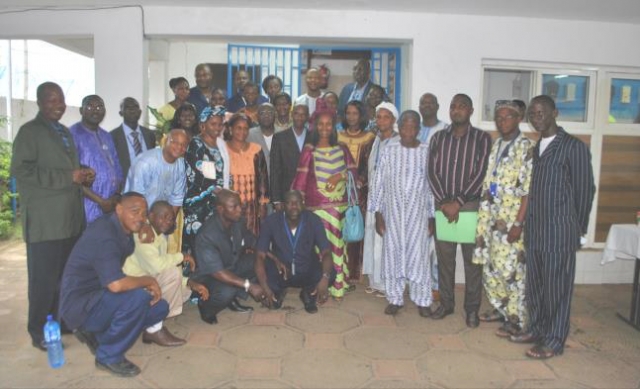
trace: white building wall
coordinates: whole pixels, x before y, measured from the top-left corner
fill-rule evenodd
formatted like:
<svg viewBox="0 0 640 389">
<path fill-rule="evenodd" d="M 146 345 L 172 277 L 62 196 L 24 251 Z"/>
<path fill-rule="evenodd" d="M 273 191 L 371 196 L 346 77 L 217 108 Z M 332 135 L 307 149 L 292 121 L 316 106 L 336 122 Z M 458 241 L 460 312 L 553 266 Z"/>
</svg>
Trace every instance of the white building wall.
<svg viewBox="0 0 640 389">
<path fill-rule="evenodd" d="M 103 127 L 112 128 L 120 122 L 116 108 L 121 98 L 128 95 L 138 98 L 144 106 L 147 102 L 148 80 L 144 38 L 180 40 L 200 42 L 170 45 L 166 76 L 186 75 L 192 81 L 194 64 L 207 61 L 215 62 L 224 55 L 222 46 L 200 41 L 250 43 L 319 43 L 328 44 L 395 43 L 403 45 L 404 108 L 416 107 L 420 94 L 429 90 L 439 97 L 445 118 L 447 103 L 456 92 L 468 93 L 476 102 L 480 99 L 482 84 L 481 62 L 490 59 L 636 67 L 640 65 L 640 50 L 636 49 L 640 25 L 522 18 L 397 12 L 270 9 L 249 9 L 181 7 L 145 7 L 144 15 L 138 7 L 89 11 L 46 10 L 0 14 L 0 38 L 39 38 L 53 36 L 93 36 L 96 67 L 96 93 L 104 98 L 109 111 Z M 615 281 L 630 282 L 627 262 L 613 265 L 619 277 L 597 276 L 598 272 L 607 273 L 607 267 L 596 268 L 598 254 L 587 252 L 579 254 L 579 282 Z M 471 120 L 480 123 L 479 111 Z"/>
</svg>

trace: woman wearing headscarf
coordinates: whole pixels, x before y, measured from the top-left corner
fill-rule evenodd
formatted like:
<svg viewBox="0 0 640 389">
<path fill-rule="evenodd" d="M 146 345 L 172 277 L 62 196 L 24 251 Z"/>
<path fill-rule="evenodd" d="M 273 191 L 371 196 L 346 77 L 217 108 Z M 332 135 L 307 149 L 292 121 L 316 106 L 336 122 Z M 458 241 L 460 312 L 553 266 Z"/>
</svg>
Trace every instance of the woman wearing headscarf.
<svg viewBox="0 0 640 389">
<path fill-rule="evenodd" d="M 351 172 L 357 181 L 357 174 L 356 167 L 347 147 L 338 143 L 335 127 L 335 112 L 322 109 L 314 111 L 314 129 L 310 134 L 310 143 L 304 146 L 299 159 L 297 173 L 292 184 L 292 189 L 301 191 L 304 195 L 306 207 L 320 217 L 323 222 L 331 247 L 334 266 L 336 273 L 335 283 L 330 287 L 330 293 L 335 300 L 341 301 L 348 285 L 346 281 L 349 274 L 345 261 L 345 244 L 342 237 L 343 218 L 347 207 L 347 195 L 346 191 L 347 177 L 347 171 Z"/>
<path fill-rule="evenodd" d="M 378 105 L 375 112 L 376 124 L 378 131 L 372 146 L 367 165 L 368 173 L 368 189 L 369 193 L 374 193 L 378 190 L 375 186 L 375 180 L 376 172 L 380 162 L 381 157 L 387 145 L 399 139 L 397 122 L 398 118 L 398 112 L 395 106 L 390 103 L 385 102 Z M 368 275 L 369 285 L 365 290 L 368 293 L 375 293 L 379 297 L 385 297 L 385 291 L 384 282 L 382 279 L 382 237 L 376 233 L 375 224 L 375 212 L 366 212 L 365 233 L 363 245 L 363 274 Z"/>
<path fill-rule="evenodd" d="M 265 155 L 260 145 L 256 143 L 247 142 L 251 120 L 242 113 L 235 113 L 228 122 L 231 139 L 226 142 L 230 161 L 231 189 L 239 193 L 243 215 L 247 223 L 247 229 L 257 236 L 259 231 L 261 221 L 267 216 L 267 204 L 269 204 L 269 183 L 268 172 Z"/>
<path fill-rule="evenodd" d="M 230 183 L 230 175 L 229 158 L 226 148 L 225 142 L 220 139 L 220 135 L 224 127 L 223 121 L 226 113 L 224 106 L 217 106 L 213 107 L 205 107 L 199 117 L 200 134 L 192 138 L 184 157 L 186 168 L 187 181 L 186 185 L 187 189 L 183 204 L 184 222 L 182 252 L 193 252 L 196 234 L 201 226 L 215 211 L 216 193 L 223 188 L 229 189 Z"/>
<path fill-rule="evenodd" d="M 276 116 L 274 126 L 275 128 L 275 132 L 280 132 L 288 129 L 292 127 L 293 123 L 291 115 L 292 100 L 289 94 L 285 93 L 280 93 L 273 98 L 273 104 L 276 110 Z"/>
<path fill-rule="evenodd" d="M 174 118 L 176 110 L 184 103 L 186 102 L 189 96 L 189 89 L 190 91 L 189 83 L 186 78 L 182 77 L 170 78 L 169 85 L 174 94 L 174 99 L 157 110 L 163 116 L 165 120 L 170 121 Z"/>
<path fill-rule="evenodd" d="M 376 136 L 373 132 L 364 131 L 367 125 L 367 120 L 364 106 L 361 101 L 353 100 L 346 104 L 344 118 L 342 123 L 344 130 L 338 132 L 338 142 L 346 145 L 352 156 L 358 171 L 358 201 L 363 215 L 366 214 L 367 207 L 368 181 L 368 163 L 370 151 Z M 349 279 L 353 281 L 360 279 L 362 268 L 363 241 L 347 243 L 347 262 L 349 270 Z"/>
</svg>

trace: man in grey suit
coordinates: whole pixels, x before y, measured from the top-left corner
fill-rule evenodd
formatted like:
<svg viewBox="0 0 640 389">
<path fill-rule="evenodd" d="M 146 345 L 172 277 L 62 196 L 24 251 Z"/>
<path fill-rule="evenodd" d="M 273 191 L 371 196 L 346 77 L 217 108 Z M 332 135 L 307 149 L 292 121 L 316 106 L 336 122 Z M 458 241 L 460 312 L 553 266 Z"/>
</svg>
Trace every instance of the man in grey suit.
<svg viewBox="0 0 640 389">
<path fill-rule="evenodd" d="M 144 127 L 139 126 L 138 122 L 141 116 L 141 111 L 139 103 L 133 97 L 127 97 L 122 100 L 119 113 L 123 120 L 122 124 L 110 132 L 113 139 L 123 173 L 123 177 L 127 177 L 128 171 L 132 163 L 136 156 L 147 150 L 155 148 L 156 144 L 156 138 L 154 132 Z"/>
<path fill-rule="evenodd" d="M 286 130 L 275 134 L 273 140 L 270 155 L 270 171 L 274 173 L 270 175 L 270 199 L 276 211 L 283 211 L 284 194 L 289 191 L 297 170 L 298 162 L 302 148 L 307 141 L 309 111 L 306 105 L 299 104 L 294 106 L 292 113 L 293 126 Z"/>
<path fill-rule="evenodd" d="M 369 60 L 365 59 L 359 59 L 353 68 L 353 76 L 354 82 L 346 84 L 341 91 L 339 96 L 338 115 L 339 117 L 343 117 L 345 113 L 344 112 L 346 106 L 349 101 L 356 100 L 360 101 L 364 103 L 370 89 L 373 84 L 370 80 L 371 74 L 371 65 Z"/>
<path fill-rule="evenodd" d="M 250 129 L 247 139 L 248 142 L 259 144 L 265 156 L 269 176 L 271 176 L 270 158 L 270 154 L 275 128 L 274 126 L 275 122 L 275 107 L 270 103 L 267 102 L 260 105 L 257 112 L 258 118 L 258 125 Z"/>
<path fill-rule="evenodd" d="M 528 113 L 529 121 L 535 130 L 541 134 L 540 140 L 533 150 L 533 166 L 527 216 L 525 222 L 525 241 L 527 256 L 526 293 L 530 316 L 530 326 L 527 332 L 511 336 L 511 340 L 518 343 L 537 343 L 525 354 L 532 359 L 545 359 L 562 354 L 569 331 L 570 319 L 570 307 L 575 275 L 576 252 L 581 246 L 581 235 L 586 235 L 595 188 L 589 148 L 581 141 L 568 133 L 556 124 L 557 110 L 553 99 L 545 94 L 532 99 Z"/>
<path fill-rule="evenodd" d="M 37 101 L 39 112 L 35 118 L 21 127 L 13 143 L 11 174 L 16 179 L 20 202 L 24 237 L 27 247 L 28 293 L 29 304 L 27 329 L 32 339 L 32 345 L 40 350 L 47 351 L 43 339 L 43 329 L 48 313 L 58 317 L 58 299 L 62 274 L 69 255 L 85 224 L 82 185 L 91 186 L 95 177 L 95 171 L 80 166 L 75 144 L 69 130 L 59 122 L 66 109 L 65 97 L 60 86 L 52 82 L 45 82 L 37 87 Z M 63 332 L 67 331 L 63 323 Z"/>
</svg>

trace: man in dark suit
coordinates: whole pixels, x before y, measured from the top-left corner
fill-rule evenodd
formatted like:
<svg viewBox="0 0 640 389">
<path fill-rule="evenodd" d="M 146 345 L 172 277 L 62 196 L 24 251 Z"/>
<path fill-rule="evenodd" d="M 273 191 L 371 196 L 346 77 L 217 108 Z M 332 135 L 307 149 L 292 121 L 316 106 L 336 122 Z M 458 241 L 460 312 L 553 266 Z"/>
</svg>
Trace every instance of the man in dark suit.
<svg viewBox="0 0 640 389">
<path fill-rule="evenodd" d="M 57 317 L 60 285 L 63 270 L 73 246 L 82 232 L 85 222 L 82 185 L 91 186 L 96 174 L 91 168 L 81 168 L 73 138 L 69 130 L 59 122 L 66 109 L 65 98 L 60 86 L 52 82 L 46 82 L 37 87 L 37 102 L 39 111 L 36 117 L 21 127 L 13 143 L 11 174 L 16 180 L 20 199 L 24 238 L 27 248 L 28 292 L 28 330 L 34 347 L 46 351 L 43 339 L 43 329 L 48 313 Z"/>
<path fill-rule="evenodd" d="M 509 338 L 516 343 L 537 343 L 525 354 L 532 359 L 544 359 L 562 354 L 569 331 L 570 306 L 575 274 L 576 252 L 581 246 L 581 235 L 586 235 L 595 188 L 589 149 L 583 142 L 569 134 L 556 124 L 557 110 L 552 97 L 541 95 L 532 99 L 528 113 L 529 121 L 535 130 L 541 134 L 541 138 L 533 150 L 533 166 L 525 231 L 527 301 L 529 305 L 530 321 L 529 331 Z"/>
<path fill-rule="evenodd" d="M 371 66 L 369 60 L 365 59 L 360 59 L 353 68 L 353 77 L 355 82 L 346 84 L 343 88 L 339 96 L 338 116 L 344 116 L 344 110 L 348 101 L 357 100 L 364 103 L 367 95 L 372 84 L 370 81 L 371 71 Z"/>
<path fill-rule="evenodd" d="M 285 193 L 289 191 L 297 170 L 298 162 L 302 148 L 307 141 L 307 124 L 309 116 L 309 111 L 307 105 L 295 105 L 292 112 L 293 126 L 287 130 L 274 134 L 270 154 L 270 183 L 271 201 L 277 211 L 283 211 L 282 205 Z"/>
<path fill-rule="evenodd" d="M 110 132 L 113 139 L 123 173 L 123 177 L 127 177 L 128 171 L 134 158 L 146 150 L 155 148 L 156 144 L 156 138 L 154 132 L 137 124 L 141 116 L 141 111 L 139 103 L 133 97 L 127 97 L 122 100 L 119 113 L 123 120 L 122 124 Z"/>
</svg>

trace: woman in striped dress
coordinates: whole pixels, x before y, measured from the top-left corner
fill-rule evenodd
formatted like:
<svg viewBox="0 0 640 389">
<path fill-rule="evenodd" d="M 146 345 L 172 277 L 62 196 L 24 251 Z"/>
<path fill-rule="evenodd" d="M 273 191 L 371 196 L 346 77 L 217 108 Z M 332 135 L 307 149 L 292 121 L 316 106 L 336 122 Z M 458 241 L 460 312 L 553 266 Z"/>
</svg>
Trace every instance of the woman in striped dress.
<svg viewBox="0 0 640 389">
<path fill-rule="evenodd" d="M 347 171 L 351 172 L 357 181 L 356 167 L 347 147 L 338 144 L 335 126 L 336 117 L 334 112 L 330 111 L 316 112 L 316 119 L 314 123 L 314 131 L 310 134 L 311 142 L 304 147 L 300 157 L 296 176 L 292 184 L 292 189 L 303 191 L 306 207 L 321 218 L 325 227 L 332 249 L 334 267 L 336 271 L 336 278 L 334 283 L 330 288 L 330 292 L 337 301 L 342 300 L 347 284 L 348 271 L 345 260 L 345 244 L 342 238 L 342 230 L 344 213 L 347 207 L 346 181 Z"/>
</svg>

